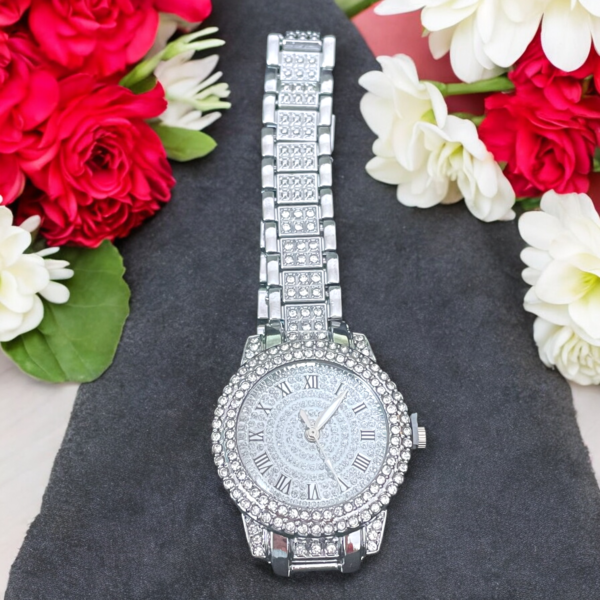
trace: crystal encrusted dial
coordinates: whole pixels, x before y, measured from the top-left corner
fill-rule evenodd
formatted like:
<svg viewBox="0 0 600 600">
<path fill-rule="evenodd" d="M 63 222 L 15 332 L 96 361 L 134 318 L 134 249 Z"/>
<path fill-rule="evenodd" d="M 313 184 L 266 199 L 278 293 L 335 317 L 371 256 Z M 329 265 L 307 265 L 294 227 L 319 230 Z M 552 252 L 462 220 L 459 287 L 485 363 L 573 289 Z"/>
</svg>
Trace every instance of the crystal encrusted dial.
<svg viewBox="0 0 600 600">
<path fill-rule="evenodd" d="M 392 381 L 365 352 L 320 340 L 288 343 L 260 352 L 243 365 L 225 388 L 216 410 L 213 425 L 213 452 L 226 488 L 240 509 L 271 528 L 289 535 L 329 535 L 355 529 L 374 518 L 385 507 L 403 479 L 410 456 L 412 432 L 406 406 Z"/>
</svg>

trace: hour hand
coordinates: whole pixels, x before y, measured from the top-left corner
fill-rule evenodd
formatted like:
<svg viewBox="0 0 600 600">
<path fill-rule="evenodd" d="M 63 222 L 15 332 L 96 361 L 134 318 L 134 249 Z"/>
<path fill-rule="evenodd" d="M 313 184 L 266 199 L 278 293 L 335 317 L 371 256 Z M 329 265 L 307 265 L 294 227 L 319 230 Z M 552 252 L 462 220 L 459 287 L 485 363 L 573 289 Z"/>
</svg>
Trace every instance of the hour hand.
<svg viewBox="0 0 600 600">
<path fill-rule="evenodd" d="M 308 428 L 313 428 L 313 424 L 307 414 L 304 410 L 300 410 L 300 411 L 299 415 L 301 419 L 305 424 Z"/>
</svg>

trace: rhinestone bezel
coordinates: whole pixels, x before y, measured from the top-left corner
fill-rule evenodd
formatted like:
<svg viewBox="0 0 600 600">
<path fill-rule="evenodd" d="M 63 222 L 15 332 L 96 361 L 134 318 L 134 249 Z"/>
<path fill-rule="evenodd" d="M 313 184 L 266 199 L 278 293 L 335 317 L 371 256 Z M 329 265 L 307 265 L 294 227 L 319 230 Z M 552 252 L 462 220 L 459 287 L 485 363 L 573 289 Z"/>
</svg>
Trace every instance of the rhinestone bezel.
<svg viewBox="0 0 600 600">
<path fill-rule="evenodd" d="M 375 362 L 366 348 L 353 349 L 331 342 L 295 341 L 260 351 L 253 347 L 253 355 L 233 376 L 225 387 L 215 414 L 212 436 L 214 459 L 225 487 L 241 511 L 268 524 L 270 529 L 292 537 L 298 535 L 320 537 L 323 531 L 347 532 L 377 520 L 403 480 L 411 454 L 405 441 L 412 440 L 407 427 L 396 433 L 395 424 L 409 422 L 407 407 L 390 378 Z M 244 399 L 256 383 L 269 372 L 283 365 L 315 359 L 315 346 L 326 349 L 326 356 L 319 359 L 342 365 L 367 382 L 385 406 L 390 434 L 386 457 L 378 474 L 367 488 L 359 492 L 350 502 L 346 502 L 313 512 L 307 516 L 299 507 L 279 502 L 255 484 L 238 459 L 237 440 L 231 436 L 234 430 L 227 424 L 232 420 L 236 421 Z M 398 457 L 398 447 L 405 448 Z"/>
</svg>

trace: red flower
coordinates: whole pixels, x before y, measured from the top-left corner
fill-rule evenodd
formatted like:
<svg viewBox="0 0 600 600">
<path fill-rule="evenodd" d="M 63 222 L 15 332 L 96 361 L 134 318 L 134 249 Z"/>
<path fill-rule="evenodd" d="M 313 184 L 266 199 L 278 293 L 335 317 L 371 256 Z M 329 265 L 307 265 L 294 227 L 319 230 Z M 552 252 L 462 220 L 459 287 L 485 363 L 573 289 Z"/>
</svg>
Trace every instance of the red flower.
<svg viewBox="0 0 600 600">
<path fill-rule="evenodd" d="M 515 85 L 518 93 L 524 87 L 532 86 L 542 90 L 545 97 L 554 107 L 566 110 L 570 110 L 573 105 L 580 102 L 588 86 L 584 80 L 593 74 L 599 58 L 593 49 L 588 59 L 577 71 L 565 72 L 555 67 L 544 54 L 539 33 L 538 33 L 523 55 L 516 63 L 513 70 L 508 76 Z"/>
<path fill-rule="evenodd" d="M 30 5 L 31 0 L 2 0 L 0 7 L 0 27 L 11 25 L 17 22 Z"/>
<path fill-rule="evenodd" d="M 19 201 L 18 214 L 20 220 L 35 213 L 43 216 L 42 232 L 51 244 L 71 243 L 92 247 L 99 245 L 103 240 L 123 237 L 168 201 L 174 181 L 164 148 L 158 136 L 145 121 L 162 113 L 167 105 L 160 85 L 150 92 L 138 96 L 118 85 L 97 84 L 90 75 L 74 75 L 62 81 L 58 108 L 43 127 L 43 136 L 35 148 L 29 148 L 23 153 L 27 159 L 23 166 L 34 184 L 43 193 L 24 197 Z"/>
<path fill-rule="evenodd" d="M 158 27 L 158 14 L 151 0 L 49 0 L 32 0 L 29 21 L 32 32 L 48 57 L 73 72 L 83 71 L 102 76 L 107 76 L 123 73 L 127 67 L 141 59 L 152 46 Z"/>
<path fill-rule="evenodd" d="M 505 174 L 513 186 L 518 197 L 535 196 L 552 189 L 559 193 L 586 192 L 589 187 L 589 179 L 594 151 L 599 142 L 598 135 L 600 119 L 600 97 L 586 97 L 578 103 L 571 104 L 569 110 L 562 110 L 549 102 L 543 90 L 532 85 L 519 88 L 515 94 L 493 94 L 485 99 L 486 116 L 479 130 L 480 136 L 497 161 L 507 163 Z"/>
<path fill-rule="evenodd" d="M 212 9 L 211 0 L 154 0 L 154 5 L 157 11 L 175 14 L 186 21 L 194 23 L 203 21 L 208 17 Z"/>
<path fill-rule="evenodd" d="M 20 33 L 10 37 L 4 32 L 0 30 L 0 161 L 2 173 L 0 177 L 0 194 L 4 199 L 4 205 L 14 201 L 22 190 L 23 184 L 23 176 L 18 166 L 18 162 L 14 154 L 30 143 L 28 134 L 46 120 L 57 105 L 58 99 L 58 84 L 47 68 L 41 62 L 38 49 L 32 40 Z"/>
</svg>

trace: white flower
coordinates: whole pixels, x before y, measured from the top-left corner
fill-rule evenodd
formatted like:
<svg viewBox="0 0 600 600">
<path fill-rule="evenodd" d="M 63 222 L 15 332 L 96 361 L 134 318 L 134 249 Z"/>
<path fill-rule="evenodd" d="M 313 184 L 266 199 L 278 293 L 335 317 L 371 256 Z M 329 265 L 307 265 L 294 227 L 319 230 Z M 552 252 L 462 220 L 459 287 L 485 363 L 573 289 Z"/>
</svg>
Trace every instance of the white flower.
<svg viewBox="0 0 600 600">
<path fill-rule="evenodd" d="M 473 122 L 448 114 L 446 104 L 439 90 L 430 83 L 420 82 L 413 61 L 403 54 L 393 57 L 379 57 L 383 71 L 366 73 L 358 82 L 369 91 L 361 100 L 361 111 L 368 125 L 379 136 L 373 146 L 375 157 L 367 165 L 367 171 L 375 179 L 398 186 L 397 193 L 398 200 L 405 205 L 427 208 L 440 203 L 449 204 L 464 198 L 468 208 L 478 218 L 485 221 L 504 220 L 514 218 L 513 206 L 515 199 L 514 191 L 499 166 L 478 136 L 477 130 Z"/>
<path fill-rule="evenodd" d="M 596 49 L 600 51 L 600 2 L 595 0 L 385 0 L 376 9 L 376 13 L 384 15 L 409 12 L 422 9 L 421 19 L 424 27 L 430 32 L 430 47 L 436 59 L 450 51 L 452 68 L 460 79 L 470 82 L 493 76 L 512 65 L 520 58 L 542 24 L 542 44 L 545 54 L 554 65 L 566 71 L 571 71 L 580 67 L 587 58 L 593 41 Z"/>
<path fill-rule="evenodd" d="M 556 367 L 564 377 L 581 385 L 600 385 L 600 345 L 591 344 L 577 335 L 570 327 L 556 325 L 538 316 L 534 323 L 534 339 L 538 347 L 540 358 L 547 367 Z"/>
<path fill-rule="evenodd" d="M 43 319 L 44 309 L 40 296 L 53 303 L 66 303 L 69 298 L 69 290 L 63 285 L 55 282 L 73 277 L 73 271 L 67 268 L 69 263 L 65 261 L 44 258 L 60 250 L 56 248 L 50 248 L 34 253 L 24 253 L 31 243 L 32 239 L 31 232 L 38 228 L 40 223 L 40 217 L 31 217 L 18 226 L 12 226 L 13 214 L 8 208 L 0 205 L 0 342 L 9 341 L 20 335 L 37 327 Z"/>
<path fill-rule="evenodd" d="M 580 382 L 586 378 L 589 384 L 594 378 L 589 374 L 591 369 L 597 369 L 596 378 L 600 377 L 600 242 L 600 219 L 590 198 L 584 194 L 574 194 L 559 195 L 553 192 L 548 192 L 542 197 L 541 212 L 532 212 L 524 214 L 519 221 L 519 229 L 523 238 L 530 246 L 524 249 L 521 256 L 527 267 L 523 272 L 523 279 L 532 286 L 525 296 L 524 308 L 538 316 L 536 338 L 542 360 L 547 364 L 555 364 L 565 376 Z"/>
<path fill-rule="evenodd" d="M 146 58 L 154 56 L 163 50 L 166 46 L 169 40 L 177 30 L 182 30 L 186 32 L 194 31 L 201 23 L 191 23 L 174 14 L 161 12 L 159 15 L 159 25 L 154 43 L 152 47 L 147 54 Z"/>
<path fill-rule="evenodd" d="M 193 49 L 182 53 L 168 60 L 160 62 L 153 72 L 164 88 L 168 106 L 164 113 L 158 118 L 160 122 L 168 126 L 196 130 L 201 130 L 215 121 L 221 116 L 220 112 L 203 113 L 221 108 L 229 108 L 230 104 L 221 100 L 228 97 L 230 93 L 227 83 L 216 83 L 222 76 L 221 72 L 212 73 L 217 64 L 219 57 L 215 55 L 196 60 L 191 60 L 194 54 Z"/>
</svg>

